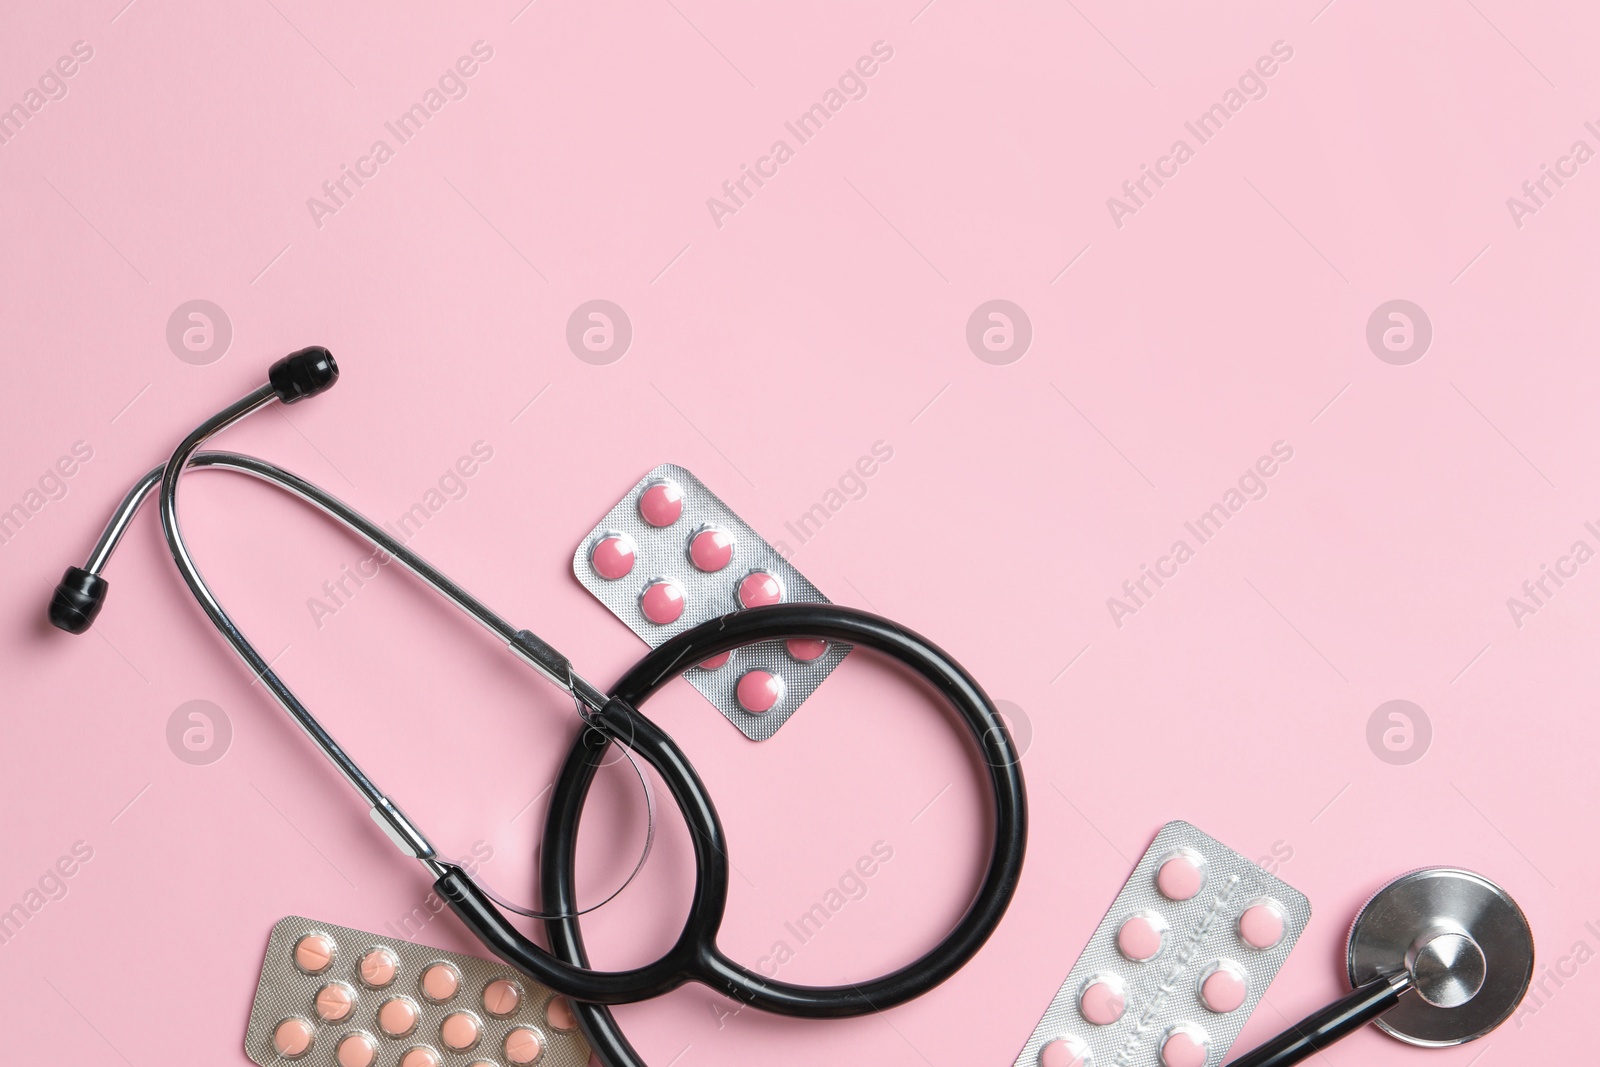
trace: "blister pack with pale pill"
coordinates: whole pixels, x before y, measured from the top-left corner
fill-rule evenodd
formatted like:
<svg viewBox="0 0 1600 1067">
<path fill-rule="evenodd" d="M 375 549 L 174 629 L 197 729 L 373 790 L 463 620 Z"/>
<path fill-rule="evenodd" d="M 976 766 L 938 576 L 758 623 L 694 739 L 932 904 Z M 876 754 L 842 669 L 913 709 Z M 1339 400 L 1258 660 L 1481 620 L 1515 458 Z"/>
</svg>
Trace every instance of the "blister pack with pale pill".
<svg viewBox="0 0 1600 1067">
<path fill-rule="evenodd" d="M 783 602 L 829 603 L 817 588 L 689 471 L 671 463 L 658 465 L 636 484 L 585 537 L 574 554 L 573 567 L 577 580 L 652 648 L 695 625 L 739 609 Z M 752 741 L 769 739 L 849 652 L 850 645 L 813 639 L 791 639 L 756 642 L 688 669 L 684 677 Z"/>
<path fill-rule="evenodd" d="M 472 1067 L 587 1067 L 591 1056 L 569 1001 L 504 964 L 291 915 L 274 924 L 246 1031 L 245 1050 L 251 1061 L 264 1067 L 439 1067 L 471 1063 Z"/>
<path fill-rule="evenodd" d="M 1172 821 L 1162 828 L 1101 922 L 1015 1062 L 1014 1067 L 1217 1067 L 1221 1062 L 1310 919 L 1310 903 L 1303 894 L 1186 822 Z"/>
</svg>

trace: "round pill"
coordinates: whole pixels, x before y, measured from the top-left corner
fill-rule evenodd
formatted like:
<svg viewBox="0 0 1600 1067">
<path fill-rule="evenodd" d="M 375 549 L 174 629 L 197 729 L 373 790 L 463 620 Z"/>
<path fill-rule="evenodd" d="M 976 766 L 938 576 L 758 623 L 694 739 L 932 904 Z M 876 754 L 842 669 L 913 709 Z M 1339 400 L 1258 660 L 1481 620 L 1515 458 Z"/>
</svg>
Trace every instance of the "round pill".
<svg viewBox="0 0 1600 1067">
<path fill-rule="evenodd" d="M 1169 1031 L 1161 1046 L 1161 1061 L 1164 1067 L 1204 1067 L 1208 1053 L 1209 1041 L 1204 1031 L 1189 1024 L 1180 1024 Z"/>
<path fill-rule="evenodd" d="M 308 1020 L 297 1017 L 290 1017 L 281 1021 L 274 1030 L 274 1046 L 279 1055 L 288 1058 L 297 1058 L 306 1054 L 311 1048 L 314 1032 L 313 1024 Z"/>
<path fill-rule="evenodd" d="M 1260 950 L 1270 949 L 1281 941 L 1285 932 L 1283 913 L 1274 901 L 1262 900 L 1248 907 L 1240 917 L 1238 928 L 1240 938 L 1250 947 Z"/>
<path fill-rule="evenodd" d="M 732 561 L 734 549 L 734 541 L 732 535 L 718 528 L 709 526 L 703 528 L 692 537 L 689 546 L 689 557 L 694 566 L 702 572 L 714 573 L 723 569 Z"/>
<path fill-rule="evenodd" d="M 774 604 L 781 601 L 783 592 L 782 587 L 777 578 L 765 571 L 754 571 L 745 577 L 739 585 L 737 594 L 742 607 L 749 608 Z"/>
<path fill-rule="evenodd" d="M 1091 1067 L 1092 1060 L 1087 1043 L 1075 1035 L 1067 1035 L 1048 1042 L 1040 1050 L 1038 1060 L 1039 1067 Z"/>
<path fill-rule="evenodd" d="M 381 947 L 369 950 L 362 958 L 359 965 L 360 977 L 365 984 L 374 988 L 381 988 L 390 984 L 397 974 L 399 965 L 397 957 L 391 950 Z"/>
<path fill-rule="evenodd" d="M 439 1053 L 431 1047 L 425 1046 L 417 1046 L 408 1050 L 401 1058 L 399 1067 L 441 1067 L 442 1059 Z"/>
<path fill-rule="evenodd" d="M 823 639 L 805 638 L 795 638 L 787 640 L 785 647 L 789 656 L 798 662 L 805 663 L 814 662 L 827 652 L 828 643 Z"/>
<path fill-rule="evenodd" d="M 421 991 L 426 998 L 434 1002 L 447 1001 L 455 996 L 459 988 L 460 980 L 459 974 L 451 964 L 440 962 L 428 966 L 423 973 L 420 982 Z"/>
<path fill-rule="evenodd" d="M 1167 924 L 1158 914 L 1142 912 L 1129 917 L 1118 930 L 1117 947 L 1123 956 L 1135 962 L 1144 962 L 1155 958 L 1161 951 Z"/>
<path fill-rule="evenodd" d="M 697 667 L 702 670 L 713 671 L 721 667 L 727 663 L 732 656 L 732 651 L 728 651 L 712 657 L 698 664 Z"/>
<path fill-rule="evenodd" d="M 349 1034 L 340 1040 L 336 1048 L 336 1059 L 340 1067 L 370 1067 L 376 1057 L 376 1043 L 370 1035 L 358 1031 Z"/>
<path fill-rule="evenodd" d="M 505 1017 L 515 1013 L 523 996 L 520 987 L 508 979 L 500 979 L 492 982 L 485 988 L 483 995 L 483 1006 L 488 1013 L 497 1017 Z"/>
<path fill-rule="evenodd" d="M 353 1008 L 355 1000 L 355 991 L 343 983 L 332 983 L 322 987 L 317 994 L 315 1002 L 316 1014 L 324 1021 L 337 1022 L 346 1018 Z"/>
<path fill-rule="evenodd" d="M 1079 1011 L 1087 1021 L 1096 1025 L 1109 1025 L 1121 1018 L 1126 1006 L 1125 990 L 1121 980 L 1112 975 L 1102 975 L 1094 978 L 1083 988 L 1079 1000 Z"/>
<path fill-rule="evenodd" d="M 635 561 L 635 550 L 632 540 L 622 535 L 612 534 L 604 537 L 593 546 L 590 555 L 591 566 L 600 577 L 607 580 L 618 580 L 631 572 Z"/>
<path fill-rule="evenodd" d="M 473 1048 L 481 1038 L 481 1025 L 476 1017 L 467 1012 L 457 1012 L 449 1015 L 442 1021 L 440 1028 L 441 1041 L 450 1049 L 460 1052 Z"/>
<path fill-rule="evenodd" d="M 681 517 L 683 496 L 681 488 L 672 481 L 659 481 L 648 486 L 640 496 L 638 510 L 643 520 L 655 527 L 662 528 L 670 526 Z"/>
<path fill-rule="evenodd" d="M 1174 853 L 1163 861 L 1157 874 L 1157 886 L 1162 895 L 1174 901 L 1186 901 L 1198 894 L 1205 881 L 1204 860 L 1196 853 L 1185 849 Z"/>
<path fill-rule="evenodd" d="M 293 953 L 296 966 L 301 970 L 310 974 L 317 974 L 325 971 L 332 962 L 334 950 L 334 944 L 331 938 L 324 934 L 312 933 L 304 936 L 297 941 Z"/>
<path fill-rule="evenodd" d="M 540 1056 L 543 1050 L 541 1039 L 536 1031 L 527 1027 L 518 1027 L 511 1030 L 507 1035 L 504 1042 L 504 1051 L 506 1059 L 513 1064 L 524 1065 L 534 1063 Z"/>
<path fill-rule="evenodd" d="M 388 1000 L 380 1007 L 378 1015 L 378 1025 L 385 1034 L 391 1037 L 403 1037 L 414 1030 L 420 1017 L 420 1010 L 417 1004 L 408 998 L 396 997 Z"/>
<path fill-rule="evenodd" d="M 547 1004 L 545 1010 L 546 1020 L 552 1028 L 561 1031 L 571 1031 L 577 1028 L 578 1022 L 570 1002 L 565 997 L 555 996 Z"/>
<path fill-rule="evenodd" d="M 743 709 L 752 714 L 760 714 L 771 710 L 781 699 L 783 688 L 782 679 L 765 671 L 752 670 L 740 677 L 736 687 L 736 698 Z"/>
<path fill-rule="evenodd" d="M 641 611 L 649 621 L 658 625 L 667 625 L 676 621 L 682 614 L 684 606 L 684 593 L 682 587 L 669 579 L 656 579 L 646 587 L 640 598 Z"/>
<path fill-rule="evenodd" d="M 1223 1014 L 1237 1010 L 1246 1000 L 1248 988 L 1245 976 L 1241 968 L 1226 960 L 1215 965 L 1201 982 L 1201 1000 L 1210 1011 Z"/>
</svg>

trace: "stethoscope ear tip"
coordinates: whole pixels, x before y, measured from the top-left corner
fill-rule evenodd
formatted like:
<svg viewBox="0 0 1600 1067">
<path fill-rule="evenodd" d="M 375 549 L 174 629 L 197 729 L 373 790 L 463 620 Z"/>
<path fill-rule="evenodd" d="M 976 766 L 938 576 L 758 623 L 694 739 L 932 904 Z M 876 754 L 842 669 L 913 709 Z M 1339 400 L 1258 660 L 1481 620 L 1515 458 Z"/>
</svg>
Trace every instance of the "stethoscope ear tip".
<svg viewBox="0 0 1600 1067">
<path fill-rule="evenodd" d="M 73 634 L 82 634 L 90 628 L 101 609 L 109 586 L 105 578 L 75 566 L 68 568 L 53 594 L 48 613 L 50 622 L 57 628 Z"/>
<path fill-rule="evenodd" d="M 337 382 L 339 373 L 337 365 L 330 351 L 324 346 L 311 346 L 292 353 L 274 363 L 269 370 L 269 382 L 280 400 L 286 404 L 294 403 L 325 391 Z"/>
</svg>

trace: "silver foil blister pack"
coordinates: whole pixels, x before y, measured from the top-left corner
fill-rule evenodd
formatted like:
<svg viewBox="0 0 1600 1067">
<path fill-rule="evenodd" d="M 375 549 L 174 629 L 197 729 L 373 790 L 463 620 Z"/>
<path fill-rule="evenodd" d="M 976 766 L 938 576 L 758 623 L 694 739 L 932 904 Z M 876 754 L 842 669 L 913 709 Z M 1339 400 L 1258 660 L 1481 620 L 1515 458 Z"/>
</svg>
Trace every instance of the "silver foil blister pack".
<svg viewBox="0 0 1600 1067">
<path fill-rule="evenodd" d="M 828 603 L 816 587 L 688 470 L 666 462 L 647 473 L 580 542 L 572 566 L 577 580 L 652 648 L 697 624 L 743 608 L 774 602 Z M 803 640 L 772 640 L 749 645 L 685 671 L 686 679 L 751 740 L 768 740 L 850 651 L 848 644 Z"/>
<path fill-rule="evenodd" d="M 1217 1067 L 1310 921 L 1310 903 L 1302 893 L 1186 822 L 1172 821 L 1161 829 L 1101 922 L 1015 1062 L 1014 1067 Z"/>
<path fill-rule="evenodd" d="M 587 1067 L 591 1053 L 568 1001 L 504 964 L 297 916 L 287 916 L 273 926 L 250 1015 L 244 1048 L 250 1060 L 264 1067 L 484 1067 Z"/>
</svg>

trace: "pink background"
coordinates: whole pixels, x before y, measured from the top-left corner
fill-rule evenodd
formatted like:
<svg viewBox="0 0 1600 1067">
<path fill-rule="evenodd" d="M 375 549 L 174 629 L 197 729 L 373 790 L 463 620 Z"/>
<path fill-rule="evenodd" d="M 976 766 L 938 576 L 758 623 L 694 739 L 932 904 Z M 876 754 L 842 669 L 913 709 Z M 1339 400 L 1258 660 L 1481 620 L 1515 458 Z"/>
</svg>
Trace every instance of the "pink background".
<svg viewBox="0 0 1600 1067">
<path fill-rule="evenodd" d="M 875 609 L 933 637 L 1027 719 L 1032 829 L 1026 876 L 1004 925 L 975 961 L 929 997 L 879 1016 L 826 1024 L 739 1013 L 698 985 L 618 1014 L 651 1064 L 1009 1064 L 1155 828 L 1184 817 L 1251 857 L 1293 852 L 1278 872 L 1313 899 L 1314 921 L 1239 1042 L 1241 1051 L 1342 991 L 1342 935 L 1365 895 L 1404 869 L 1448 862 L 1501 881 L 1529 913 L 1550 978 L 1535 1008 L 1472 1047 L 1416 1051 L 1369 1030 L 1326 1052 L 1326 1063 L 1529 1064 L 1586 1048 L 1600 977 L 1594 817 L 1599 564 L 1588 563 L 1518 627 L 1506 601 L 1600 523 L 1594 309 L 1600 162 L 1584 166 L 1519 226 L 1505 202 L 1600 120 L 1591 11 L 1490 0 L 1142 5 L 821 4 L 470 2 L 412 12 L 378 4 L 109 2 L 9 6 L 0 38 L 0 106 L 17 102 L 80 39 L 94 54 L 0 151 L 7 385 L 0 428 L 0 507 L 19 503 L 79 440 L 94 454 L 0 549 L 0 674 L 6 686 L 0 907 L 19 902 L 78 840 L 94 854 L 0 951 L 8 1061 L 236 1063 L 268 928 L 291 912 L 377 931 L 421 903 L 428 887 L 225 648 L 172 572 L 152 514 L 141 516 L 108 572 L 113 594 L 94 634 L 69 639 L 41 621 L 50 585 L 86 552 L 113 502 L 191 426 L 261 381 L 271 359 L 311 342 L 332 347 L 344 376 L 328 398 L 259 416 L 218 443 L 272 457 L 382 519 L 405 512 L 478 440 L 494 454 L 412 545 L 507 616 L 553 640 L 597 683 L 609 683 L 644 647 L 570 576 L 574 542 L 642 472 L 663 459 L 688 465 L 838 602 Z M 280 673 L 444 849 L 492 848 L 491 881 L 525 884 L 549 783 L 573 729 L 570 703 L 411 581 L 387 570 L 318 628 L 306 601 L 365 549 L 258 483 L 206 473 L 191 480 L 183 509 L 201 566 Z M 979 780 L 950 722 L 858 655 L 767 744 L 749 743 L 683 683 L 650 704 L 718 797 L 738 869 L 722 945 L 753 963 L 878 840 L 895 858 L 781 973 L 794 981 L 864 978 L 910 958 L 948 927 L 975 883 L 986 838 Z M 641 884 L 584 926 L 599 964 L 643 962 L 672 939 L 689 898 L 689 846 L 672 818 Z M 880 40 L 894 51 L 854 99 L 719 228 L 705 203 Z M 305 204 L 480 39 L 493 58 L 320 229 Z M 1119 628 L 1106 604 L 1280 440 L 1293 460 Z M 1294 56 L 1119 229 L 1105 201 L 1161 154 L 1279 40 Z M 621 776 L 586 826 L 587 886 L 613 879 L 637 842 L 637 810 Z M 566 346 L 568 315 L 602 297 L 626 309 L 635 337 L 619 362 L 591 366 Z M 981 362 L 965 341 L 972 310 L 997 297 L 1024 308 L 1034 339 L 1009 366 Z M 201 297 L 232 321 L 232 347 L 205 367 L 177 359 L 164 334 L 174 308 Z M 1434 337 L 1420 361 L 1392 366 L 1367 347 L 1367 318 L 1393 298 L 1424 308 Z M 192 766 L 168 749 L 168 717 L 191 699 L 223 708 L 234 735 L 221 761 Z M 1392 765 L 1368 748 L 1368 717 L 1394 698 L 1421 706 L 1433 730 L 1423 758 Z M 894 457 L 804 546 L 783 533 L 880 440 Z M 475 947 L 447 914 L 418 936 L 444 948 Z"/>
</svg>

